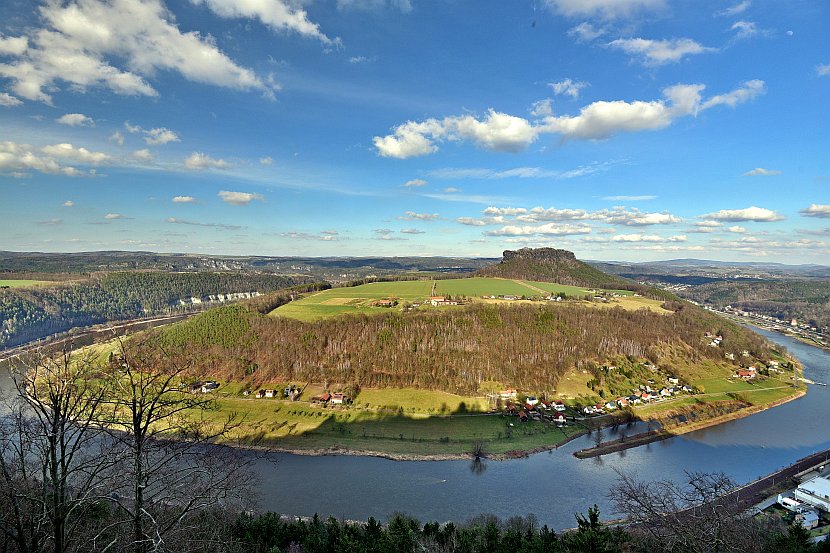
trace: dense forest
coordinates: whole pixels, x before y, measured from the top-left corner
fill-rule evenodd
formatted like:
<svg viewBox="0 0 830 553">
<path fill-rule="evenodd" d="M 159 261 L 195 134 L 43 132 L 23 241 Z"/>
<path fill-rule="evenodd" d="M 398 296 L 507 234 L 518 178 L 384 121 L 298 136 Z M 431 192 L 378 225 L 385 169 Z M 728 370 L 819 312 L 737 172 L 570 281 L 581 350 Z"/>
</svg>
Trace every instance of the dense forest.
<svg viewBox="0 0 830 553">
<path fill-rule="evenodd" d="M 683 295 L 696 301 L 721 307 L 728 305 L 746 310 L 787 320 L 794 318 L 821 328 L 830 328 L 830 280 L 793 280 L 782 280 L 721 281 L 693 287 L 683 291 Z"/>
<path fill-rule="evenodd" d="M 705 359 L 724 361 L 724 350 L 738 354 L 747 349 L 753 357 L 770 358 L 767 344 L 760 336 L 689 304 L 678 302 L 665 305 L 676 312 L 667 316 L 646 310 L 601 309 L 576 305 L 550 306 L 519 305 L 489 306 L 479 304 L 450 310 L 429 310 L 368 316 L 364 315 L 344 316 L 308 323 L 281 317 L 267 317 L 243 305 L 219 307 L 157 332 L 157 339 L 167 348 L 185 350 L 189 361 L 205 376 L 238 381 L 248 378 L 253 386 L 270 382 L 303 381 L 323 382 L 333 386 L 412 387 L 443 390 L 458 393 L 475 393 L 482 381 L 497 381 L 527 390 L 552 390 L 565 371 L 574 367 L 597 371 L 597 365 L 620 356 L 649 359 L 682 375 L 684 368 Z M 724 336 L 723 348 L 711 348 L 702 339 L 706 332 L 717 332 Z"/>
<path fill-rule="evenodd" d="M 180 305 L 179 299 L 202 298 L 210 295 L 248 293 L 266 293 L 292 286 L 309 283 L 311 279 L 307 277 L 233 273 L 200 272 L 182 273 L 152 272 L 116 272 L 112 273 L 97 273 L 84 280 L 29 288 L 0 289 L 0 346 L 12 346 L 75 327 L 152 315 L 181 312 L 200 308 L 204 303 Z"/>
<path fill-rule="evenodd" d="M 574 286 L 607 288 L 612 289 L 630 286 L 633 283 L 621 278 L 607 274 L 575 258 L 571 251 L 549 248 L 524 248 L 516 251 L 507 250 L 503 252 L 503 260 L 498 264 L 481 269 L 476 274 L 481 276 L 552 282 Z"/>
</svg>

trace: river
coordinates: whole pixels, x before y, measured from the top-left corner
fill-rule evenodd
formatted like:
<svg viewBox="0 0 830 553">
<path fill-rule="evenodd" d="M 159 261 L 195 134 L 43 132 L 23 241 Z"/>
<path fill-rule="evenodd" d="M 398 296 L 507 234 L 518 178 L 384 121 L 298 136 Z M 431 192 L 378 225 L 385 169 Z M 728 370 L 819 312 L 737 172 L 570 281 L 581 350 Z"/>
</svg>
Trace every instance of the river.
<svg viewBox="0 0 830 553">
<path fill-rule="evenodd" d="M 319 457 L 272 453 L 267 460 L 258 457 L 253 464 L 258 476 L 259 509 L 292 515 L 318 515 L 363 521 L 372 516 L 383 521 L 396 511 L 410 515 L 421 521 L 465 521 L 478 514 L 491 513 L 503 518 L 533 513 L 539 521 L 556 529 L 575 527 L 575 513 L 584 513 L 596 502 L 605 518 L 614 517 L 606 495 L 620 470 L 643 479 L 670 479 L 682 482 L 686 471 L 723 471 L 739 483 L 745 483 L 785 466 L 813 452 L 830 448 L 830 387 L 811 385 L 807 396 L 755 415 L 692 433 L 592 459 L 579 460 L 572 455 L 574 451 L 595 445 L 592 438 L 586 435 L 555 450 L 508 461 L 485 461 L 480 470 L 472 470 L 470 461 L 393 461 L 376 457 L 336 456 Z M 784 346 L 803 363 L 805 376 L 816 382 L 830 382 L 830 353 L 782 335 L 755 330 Z M 9 389 L 8 372 L 0 376 L 0 389 Z M 629 434 L 645 429 L 628 429 Z"/>
<path fill-rule="evenodd" d="M 260 475 L 261 508 L 285 514 L 330 516 L 361 521 L 371 516 L 382 520 L 399 511 L 423 521 L 464 521 L 478 514 L 491 513 L 503 518 L 534 513 L 541 522 L 557 529 L 575 527 L 575 513 L 585 513 L 595 502 L 605 517 L 614 516 L 605 494 L 616 480 L 618 470 L 646 479 L 668 479 L 682 481 L 687 471 L 723 471 L 739 483 L 746 483 L 816 451 L 830 448 L 830 387 L 811 385 L 807 396 L 752 416 L 681 436 L 593 459 L 579 460 L 572 455 L 573 451 L 594 445 L 592 437 L 584 436 L 556 450 L 508 461 L 486 461 L 484 471 L 471 470 L 471 461 L 429 461 L 403 462 L 370 457 L 335 456 L 315 457 L 285 454 L 274 455 L 276 462 L 258 461 L 255 468 Z M 804 364 L 805 377 L 817 382 L 830 382 L 830 353 L 779 334 L 755 330 L 785 347 Z"/>
</svg>

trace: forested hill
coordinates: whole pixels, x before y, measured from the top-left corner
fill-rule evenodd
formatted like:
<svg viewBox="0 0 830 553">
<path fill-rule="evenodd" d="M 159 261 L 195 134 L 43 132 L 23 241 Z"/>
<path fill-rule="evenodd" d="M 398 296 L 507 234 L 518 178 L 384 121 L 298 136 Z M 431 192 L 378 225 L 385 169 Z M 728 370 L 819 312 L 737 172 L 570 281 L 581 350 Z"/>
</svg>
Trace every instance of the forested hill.
<svg viewBox="0 0 830 553">
<path fill-rule="evenodd" d="M 576 259 L 574 253 L 566 250 L 550 248 L 523 248 L 515 251 L 509 250 L 503 251 L 503 259 L 499 264 L 479 270 L 477 274 L 481 276 L 538 281 L 553 282 L 575 286 L 607 288 L 611 289 L 625 287 L 630 287 L 633 283 L 624 279 L 607 274 L 587 264 Z"/>
<path fill-rule="evenodd" d="M 755 358 L 770 359 L 767 341 L 746 329 L 687 303 L 665 304 L 676 312 L 664 315 L 647 310 L 602 309 L 588 305 L 495 305 L 475 304 L 465 307 L 372 315 L 347 315 L 307 322 L 281 317 L 263 316 L 254 309 L 241 305 L 221 307 L 157 331 L 163 351 L 181 351 L 196 371 L 195 377 L 248 382 L 251 387 L 284 382 L 326 382 L 332 387 L 413 387 L 461 393 L 475 393 L 483 381 L 496 381 L 526 390 L 552 390 L 568 369 L 578 368 L 593 372 L 601 379 L 600 365 L 621 359 L 650 359 L 682 377 L 714 363 L 735 363 L 724 359 L 724 350 L 738 354 L 745 349 Z M 723 348 L 711 348 L 703 338 L 706 332 L 719 333 L 724 337 Z"/>
<path fill-rule="evenodd" d="M 233 300 L 312 282 L 311 277 L 255 274 L 204 272 L 182 273 L 154 272 L 126 272 L 100 273 L 79 281 L 25 288 L 0 289 L 0 346 L 13 346 L 76 327 L 153 315 L 183 312 L 199 309 L 213 302 Z"/>
</svg>

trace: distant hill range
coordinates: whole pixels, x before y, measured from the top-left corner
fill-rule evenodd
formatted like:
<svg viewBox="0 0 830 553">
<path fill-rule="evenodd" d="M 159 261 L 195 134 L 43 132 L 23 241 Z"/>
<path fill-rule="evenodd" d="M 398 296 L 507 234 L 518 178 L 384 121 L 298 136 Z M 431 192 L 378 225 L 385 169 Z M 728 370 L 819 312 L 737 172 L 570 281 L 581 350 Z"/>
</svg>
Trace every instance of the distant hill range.
<svg viewBox="0 0 830 553">
<path fill-rule="evenodd" d="M 577 260 L 573 252 L 561 249 L 547 248 L 523 248 L 519 250 L 507 250 L 503 252 L 503 258 L 500 263 L 479 270 L 476 274 L 482 276 L 526 280 L 553 282 L 575 286 L 605 288 L 629 287 L 632 283 L 619 277 L 607 274 L 581 261 Z"/>
</svg>

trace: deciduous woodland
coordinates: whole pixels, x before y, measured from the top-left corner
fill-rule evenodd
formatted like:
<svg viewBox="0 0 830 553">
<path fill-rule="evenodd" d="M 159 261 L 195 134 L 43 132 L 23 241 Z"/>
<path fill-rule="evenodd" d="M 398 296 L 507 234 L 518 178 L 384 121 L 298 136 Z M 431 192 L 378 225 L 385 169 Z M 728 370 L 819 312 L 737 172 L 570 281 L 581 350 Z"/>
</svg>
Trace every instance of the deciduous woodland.
<svg viewBox="0 0 830 553">
<path fill-rule="evenodd" d="M 220 307 L 157 332 L 154 339 L 159 349 L 183 351 L 204 376 L 237 381 L 247 379 L 254 386 L 273 381 L 310 381 L 342 386 L 387 387 L 413 387 L 463 393 L 477 392 L 482 381 L 497 381 L 528 390 L 552 390 L 566 371 L 575 368 L 599 372 L 597 365 L 621 356 L 648 359 L 683 376 L 684 369 L 705 360 L 724 361 L 724 352 L 734 352 L 739 362 L 744 349 L 757 359 L 772 355 L 764 338 L 688 304 L 670 302 L 663 305 L 674 312 L 666 316 L 645 310 L 597 309 L 587 305 L 482 305 L 371 316 L 344 316 L 308 323 L 280 317 L 267 317 L 244 305 Z M 722 348 L 709 347 L 702 338 L 706 332 L 717 332 L 724 337 Z"/>
</svg>

